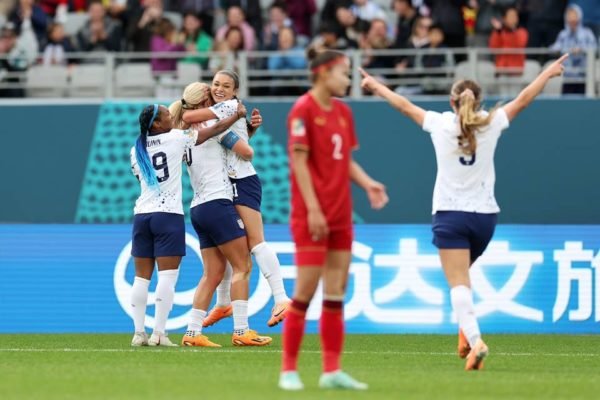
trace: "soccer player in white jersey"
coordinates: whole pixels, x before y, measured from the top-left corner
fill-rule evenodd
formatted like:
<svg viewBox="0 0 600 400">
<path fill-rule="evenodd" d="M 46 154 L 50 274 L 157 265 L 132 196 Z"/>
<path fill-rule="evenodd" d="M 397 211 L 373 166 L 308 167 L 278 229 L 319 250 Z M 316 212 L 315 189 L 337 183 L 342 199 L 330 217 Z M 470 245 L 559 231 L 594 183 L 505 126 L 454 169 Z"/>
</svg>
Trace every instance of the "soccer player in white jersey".
<svg viewBox="0 0 600 400">
<path fill-rule="evenodd" d="M 234 206 L 232 185 L 229 179 L 226 166 L 226 150 L 215 137 L 187 152 L 186 160 L 194 194 L 191 206 L 191 218 L 193 226 L 199 238 L 204 268 L 203 275 L 195 292 L 190 320 L 186 333 L 182 339 L 182 344 L 186 346 L 221 347 L 202 334 L 203 323 L 214 292 L 222 280 L 228 260 L 232 267 L 231 294 L 234 324 L 232 343 L 237 346 L 264 346 L 271 343 L 271 337 L 260 336 L 249 327 L 248 308 L 250 258 L 244 225 Z M 212 102 L 208 85 L 200 83 L 192 83 L 186 87 L 181 100 L 171 105 L 177 126 L 181 126 L 188 110 L 209 106 L 208 101 Z M 211 126 L 217 121 L 214 119 L 203 123 L 191 127 Z"/>
<path fill-rule="evenodd" d="M 135 331 L 131 345 L 136 346 L 176 346 L 168 338 L 165 332 L 166 323 L 173 304 L 174 293 L 181 258 L 185 255 L 185 232 L 182 202 L 182 185 L 181 181 L 182 157 L 187 150 L 226 130 L 241 116 L 245 115 L 245 109 L 242 104 L 237 114 L 209 127 L 198 130 L 186 131 L 174 129 L 171 115 L 166 107 L 155 104 L 144 108 L 139 117 L 140 127 L 140 135 L 131 151 L 131 165 L 133 174 L 138 178 L 141 188 L 141 193 L 135 204 L 131 254 L 134 258 L 136 272 L 131 297 L 131 301 Z M 145 319 L 149 284 L 153 273 L 155 263 L 158 264 L 158 282 L 156 290 L 155 324 L 153 333 L 149 339 L 145 331 Z"/>
<path fill-rule="evenodd" d="M 438 113 L 420 108 L 404 97 L 395 93 L 361 69 L 363 77 L 362 87 L 385 99 L 388 103 L 415 122 L 431 135 L 437 161 L 437 174 L 433 197 L 433 242 L 439 250 L 442 266 L 449 285 L 452 306 L 457 316 L 460 331 L 458 351 L 461 358 L 466 358 L 465 370 L 477 370 L 483 368 L 483 361 L 488 353 L 488 348 L 482 339 L 474 308 L 469 272 L 469 268 L 484 251 L 493 235 L 499 210 L 494 194 L 495 177 L 494 156 L 497 142 L 502 132 L 517 115 L 534 100 L 551 78 L 562 74 L 564 69 L 562 64 L 568 55 L 564 55 L 549 66 L 512 101 L 488 112 L 481 110 L 481 88 L 475 81 L 462 80 L 455 83 L 451 89 L 450 102 L 453 112 Z"/>
<path fill-rule="evenodd" d="M 285 313 L 290 301 L 286 293 L 280 270 L 280 264 L 275 252 L 265 241 L 263 221 L 260 208 L 262 195 L 261 183 L 251 162 L 253 151 L 248 142 L 250 137 L 263 122 L 258 110 L 253 110 L 251 122 L 241 119 L 234 124 L 229 133 L 220 136 L 221 144 L 227 148 L 227 170 L 233 186 L 233 202 L 246 228 L 248 246 L 271 289 L 275 302 L 270 319 L 267 323 L 270 327 L 277 325 L 285 318 Z M 215 118 L 221 119 L 230 116 L 238 103 L 236 96 L 239 86 L 239 79 L 235 71 L 223 70 L 215 74 L 211 87 L 212 98 L 215 103 L 211 108 L 186 112 L 186 122 L 197 123 Z M 209 326 L 232 314 L 230 295 L 230 272 L 227 271 L 223 280 L 217 289 L 217 302 L 204 322 L 204 326 Z"/>
</svg>

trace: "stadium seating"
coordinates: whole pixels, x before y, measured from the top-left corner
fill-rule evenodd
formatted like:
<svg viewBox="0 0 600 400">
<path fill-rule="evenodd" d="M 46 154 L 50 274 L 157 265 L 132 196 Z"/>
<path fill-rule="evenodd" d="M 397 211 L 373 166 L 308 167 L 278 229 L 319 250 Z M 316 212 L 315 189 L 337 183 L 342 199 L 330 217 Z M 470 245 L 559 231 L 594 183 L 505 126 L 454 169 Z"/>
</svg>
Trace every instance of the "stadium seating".
<svg viewBox="0 0 600 400">
<path fill-rule="evenodd" d="M 105 86 L 107 81 L 106 68 L 102 65 L 94 65 L 82 64 L 73 68 L 71 76 L 71 81 L 69 87 L 69 95 L 72 97 L 103 97 L 106 91 Z"/>
<path fill-rule="evenodd" d="M 149 64 L 135 63 L 125 63 L 117 66 L 115 70 L 115 91 L 114 95 L 117 97 L 150 97 L 154 96 L 155 81 L 154 81 L 150 65 Z"/>
<path fill-rule="evenodd" d="M 28 97 L 57 97 L 59 98 L 64 96 L 68 81 L 68 70 L 66 66 L 58 65 L 51 65 L 47 66 L 41 65 L 33 66 L 27 71 L 26 78 L 26 89 Z"/>
<path fill-rule="evenodd" d="M 88 22 L 89 16 L 85 13 L 68 13 L 67 16 L 66 22 L 64 25 L 65 34 L 68 36 L 75 36 L 80 29 Z"/>
</svg>

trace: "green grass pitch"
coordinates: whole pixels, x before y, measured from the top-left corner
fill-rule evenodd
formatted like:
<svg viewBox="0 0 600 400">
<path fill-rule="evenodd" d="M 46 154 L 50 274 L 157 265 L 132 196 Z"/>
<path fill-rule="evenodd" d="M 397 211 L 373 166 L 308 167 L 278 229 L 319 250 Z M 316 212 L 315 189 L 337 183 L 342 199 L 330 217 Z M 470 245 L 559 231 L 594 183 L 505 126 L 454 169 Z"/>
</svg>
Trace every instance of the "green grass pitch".
<svg viewBox="0 0 600 400">
<path fill-rule="evenodd" d="M 280 360 L 280 337 L 276 336 L 272 345 L 266 348 L 235 348 L 229 345 L 229 336 L 211 334 L 210 338 L 226 346 L 221 349 L 183 348 L 129 348 L 130 335 L 0 335 L 0 399 L 217 399 L 256 400 L 279 399 L 512 399 L 600 399 L 600 336 L 526 335 L 486 335 L 491 352 L 483 371 L 467 372 L 463 370 L 464 362 L 455 355 L 456 337 L 432 335 L 348 335 L 343 367 L 354 376 L 371 384 L 368 392 L 323 391 L 317 388 L 320 364 L 318 337 L 311 335 L 306 336 L 300 370 L 306 389 L 297 393 L 284 393 L 276 387 Z M 180 335 L 173 334 L 172 339 L 180 339 Z"/>
</svg>

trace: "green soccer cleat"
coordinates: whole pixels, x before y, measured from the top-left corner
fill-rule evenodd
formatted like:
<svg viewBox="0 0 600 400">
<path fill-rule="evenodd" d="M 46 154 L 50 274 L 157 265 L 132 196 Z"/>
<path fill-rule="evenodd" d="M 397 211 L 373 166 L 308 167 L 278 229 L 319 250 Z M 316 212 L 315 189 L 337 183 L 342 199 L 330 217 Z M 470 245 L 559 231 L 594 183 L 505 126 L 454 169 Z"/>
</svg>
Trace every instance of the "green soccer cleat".
<svg viewBox="0 0 600 400">
<path fill-rule="evenodd" d="M 288 372 L 281 372 L 278 386 L 280 389 L 290 391 L 296 391 L 303 390 L 304 386 L 299 376 L 298 372 L 294 371 L 290 371 Z"/>
<path fill-rule="evenodd" d="M 346 373 L 342 371 L 338 371 L 331 373 L 323 373 L 320 378 L 319 383 L 319 387 L 323 389 L 336 389 L 359 390 L 368 390 L 368 384 L 361 382 L 356 380 Z"/>
</svg>

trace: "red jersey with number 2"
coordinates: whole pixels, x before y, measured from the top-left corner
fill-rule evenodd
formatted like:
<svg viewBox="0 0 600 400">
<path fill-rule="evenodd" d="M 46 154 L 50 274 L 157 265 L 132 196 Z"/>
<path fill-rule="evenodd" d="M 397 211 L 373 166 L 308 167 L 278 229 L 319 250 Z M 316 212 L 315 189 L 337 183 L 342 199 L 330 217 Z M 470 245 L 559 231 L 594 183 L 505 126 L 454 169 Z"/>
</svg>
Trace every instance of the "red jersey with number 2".
<svg viewBox="0 0 600 400">
<path fill-rule="evenodd" d="M 352 151 L 358 147 L 357 139 L 351 110 L 349 106 L 340 100 L 333 98 L 331 109 L 327 110 L 322 108 L 309 92 L 298 99 L 290 111 L 288 118 L 288 149 L 290 156 L 295 149 L 302 149 L 308 151 L 308 166 L 317 198 L 331 230 L 352 228 L 352 207 L 350 175 L 349 171 Z M 307 225 L 307 209 L 293 172 L 290 167 L 291 181 L 291 224 L 298 226 Z"/>
</svg>

